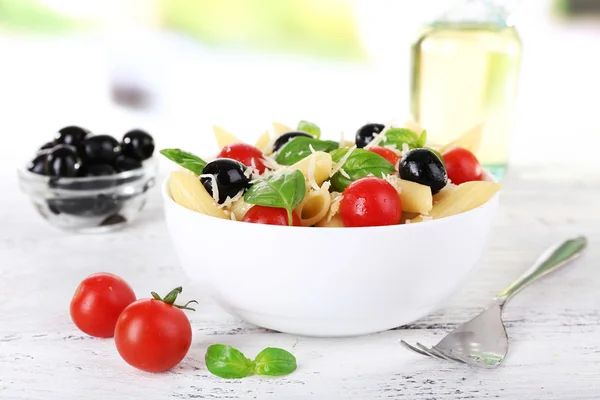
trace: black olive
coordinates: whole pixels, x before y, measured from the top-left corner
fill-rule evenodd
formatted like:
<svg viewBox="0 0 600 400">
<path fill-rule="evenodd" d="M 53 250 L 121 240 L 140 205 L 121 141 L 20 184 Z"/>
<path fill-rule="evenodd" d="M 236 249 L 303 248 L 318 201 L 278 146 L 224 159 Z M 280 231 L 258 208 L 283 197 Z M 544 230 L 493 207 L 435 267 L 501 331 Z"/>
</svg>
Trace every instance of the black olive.
<svg viewBox="0 0 600 400">
<path fill-rule="evenodd" d="M 67 198 L 63 199 L 50 199 L 47 201 L 49 210 L 55 214 L 65 214 L 80 217 L 96 217 L 109 216 L 118 213 L 121 209 L 124 202 L 109 195 L 100 194 L 95 196 Z"/>
<path fill-rule="evenodd" d="M 44 152 L 40 152 L 29 164 L 27 168 L 30 171 L 34 173 L 42 175 L 46 175 L 46 163 L 47 157 L 49 153 L 46 149 Z"/>
<path fill-rule="evenodd" d="M 80 142 L 81 143 L 90 132 L 83 128 L 75 126 L 69 126 L 61 129 L 56 133 L 54 143 L 57 144 L 64 144 L 77 146 Z"/>
<path fill-rule="evenodd" d="M 121 149 L 118 141 L 110 135 L 98 135 L 96 136 L 91 136 L 87 138 L 81 143 L 80 148 L 82 155 L 88 162 L 95 163 L 113 163 L 120 154 Z"/>
<path fill-rule="evenodd" d="M 313 136 L 305 132 L 297 131 L 292 131 L 283 134 L 276 139 L 273 145 L 273 152 L 277 151 L 293 138 L 300 136 L 308 137 L 313 138 Z"/>
<path fill-rule="evenodd" d="M 115 169 L 110 165 L 108 164 L 91 164 L 86 167 L 85 174 L 87 176 L 102 176 L 111 175 L 116 173 Z"/>
<path fill-rule="evenodd" d="M 81 175 L 83 164 L 81 159 L 79 156 L 75 147 L 67 145 L 56 145 L 47 155 L 45 169 L 46 175 L 57 177 L 76 177 Z"/>
<path fill-rule="evenodd" d="M 122 155 L 117 157 L 114 163 L 114 167 L 117 172 L 121 172 L 126 171 L 137 169 L 142 167 L 142 164 L 139 160 Z"/>
<path fill-rule="evenodd" d="M 38 154 L 40 154 L 43 152 L 47 152 L 47 151 L 52 149 L 55 145 L 53 142 L 47 142 L 47 143 L 40 147 L 38 151 Z"/>
<path fill-rule="evenodd" d="M 141 130 L 132 130 L 124 135 L 121 146 L 123 155 L 142 161 L 151 157 L 155 149 L 154 141 L 151 135 Z"/>
<path fill-rule="evenodd" d="M 221 158 L 210 162 L 203 168 L 202 175 L 213 175 L 217 185 L 219 204 L 223 204 L 228 196 L 232 198 L 241 191 L 244 191 L 250 187 L 250 178 L 244 174 L 247 169 L 245 165 L 235 160 L 226 158 Z M 213 196 L 213 178 L 202 176 L 200 180 L 208 192 Z"/>
<path fill-rule="evenodd" d="M 355 137 L 355 143 L 358 148 L 363 148 L 370 142 L 374 139 L 375 135 L 381 133 L 385 127 L 383 124 L 373 123 L 368 123 L 357 130 Z"/>
<path fill-rule="evenodd" d="M 429 186 L 433 194 L 437 193 L 446 186 L 448 179 L 447 171 L 443 163 L 437 155 L 429 149 L 423 148 L 419 148 L 408 151 L 399 162 L 399 174 L 402 179 L 418 183 Z"/>
</svg>

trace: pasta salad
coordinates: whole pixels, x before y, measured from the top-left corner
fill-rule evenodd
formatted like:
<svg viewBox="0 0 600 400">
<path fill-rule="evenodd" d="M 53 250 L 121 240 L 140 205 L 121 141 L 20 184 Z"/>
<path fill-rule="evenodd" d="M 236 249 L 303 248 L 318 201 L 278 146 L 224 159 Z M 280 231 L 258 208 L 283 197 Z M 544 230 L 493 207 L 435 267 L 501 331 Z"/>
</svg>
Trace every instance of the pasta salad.
<svg viewBox="0 0 600 400">
<path fill-rule="evenodd" d="M 483 170 L 474 154 L 481 139 L 482 126 L 478 125 L 451 143 L 439 147 L 427 142 L 427 132 L 413 123 L 398 126 L 369 123 L 357 129 L 354 142 L 323 140 L 318 125 L 302 120 L 295 130 L 280 123 L 273 123 L 273 129 L 265 131 L 253 145 L 244 143 L 222 128 L 213 127 L 216 140 L 221 150 L 217 156 L 207 161 L 189 152 L 173 148 L 161 150 L 162 154 L 184 168 L 171 173 L 168 184 L 172 199 L 182 206 L 194 211 L 214 217 L 253 223 L 313 227 L 351 227 L 407 224 L 437 219 L 465 212 L 484 204 L 501 188 L 499 184 L 483 180 Z"/>
</svg>

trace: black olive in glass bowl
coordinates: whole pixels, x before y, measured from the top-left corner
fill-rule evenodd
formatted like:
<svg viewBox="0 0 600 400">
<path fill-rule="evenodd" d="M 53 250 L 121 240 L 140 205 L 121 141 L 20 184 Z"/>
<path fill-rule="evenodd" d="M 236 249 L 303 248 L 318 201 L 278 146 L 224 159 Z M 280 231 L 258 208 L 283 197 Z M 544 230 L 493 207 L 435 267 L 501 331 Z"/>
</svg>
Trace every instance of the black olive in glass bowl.
<svg viewBox="0 0 600 400">
<path fill-rule="evenodd" d="M 49 151 L 45 150 L 45 151 L 41 152 L 28 164 L 27 169 L 31 172 L 41 175 L 46 175 L 46 162 Z"/>
<path fill-rule="evenodd" d="M 357 130 L 355 138 L 355 143 L 358 148 L 363 148 L 370 142 L 374 139 L 375 135 L 381 133 L 385 127 L 383 124 L 373 123 L 368 123 L 363 126 Z"/>
<path fill-rule="evenodd" d="M 63 144 L 76 146 L 80 144 L 90 132 L 83 128 L 76 126 L 69 126 L 61 129 L 56 133 L 54 143 L 57 144 Z"/>
<path fill-rule="evenodd" d="M 42 152 L 46 152 L 52 149 L 55 145 L 53 142 L 47 142 L 47 143 L 40 147 L 38 151 L 38 154 L 41 154 Z"/>
<path fill-rule="evenodd" d="M 138 160 L 127 156 L 122 155 L 117 157 L 113 165 L 117 172 L 122 172 L 137 169 L 142 167 L 142 163 Z"/>
<path fill-rule="evenodd" d="M 45 174 L 54 177 L 74 177 L 81 176 L 83 169 L 83 163 L 75 147 L 67 145 L 56 145 L 47 155 L 45 166 Z"/>
<path fill-rule="evenodd" d="M 293 138 L 300 136 L 313 138 L 313 136 L 305 132 L 297 131 L 292 131 L 283 134 L 276 139 L 273 145 L 273 152 L 277 151 Z"/>
<path fill-rule="evenodd" d="M 132 130 L 124 135 L 121 146 L 122 154 L 128 157 L 143 161 L 151 157 L 155 148 L 154 141 L 151 135 L 141 130 Z"/>
<path fill-rule="evenodd" d="M 111 166 L 112 165 L 99 163 L 100 164 L 91 164 L 87 165 L 85 172 L 86 177 L 87 176 L 104 176 L 111 175 L 116 173 L 116 170 Z"/>
<path fill-rule="evenodd" d="M 448 181 L 448 177 L 446 169 L 443 163 L 437 155 L 431 150 L 424 148 L 419 148 L 408 151 L 399 162 L 399 174 L 402 179 L 425 185 L 430 187 L 433 195 L 437 193 L 445 187 Z"/>
<path fill-rule="evenodd" d="M 247 190 L 250 186 L 250 178 L 244 174 L 247 169 L 245 165 L 235 160 L 226 158 L 221 158 L 210 162 L 204 167 L 200 179 L 206 190 L 213 196 L 213 180 L 216 181 L 218 192 L 218 203 L 223 204 L 228 196 L 232 198 L 240 192 Z M 215 178 L 208 177 L 203 175 L 211 175 Z"/>
<path fill-rule="evenodd" d="M 121 150 L 119 142 L 113 137 L 109 135 L 97 135 L 95 136 L 91 136 L 85 139 L 79 146 L 82 156 L 87 162 L 94 163 L 100 163 L 109 164 L 113 163 L 120 154 Z"/>
</svg>

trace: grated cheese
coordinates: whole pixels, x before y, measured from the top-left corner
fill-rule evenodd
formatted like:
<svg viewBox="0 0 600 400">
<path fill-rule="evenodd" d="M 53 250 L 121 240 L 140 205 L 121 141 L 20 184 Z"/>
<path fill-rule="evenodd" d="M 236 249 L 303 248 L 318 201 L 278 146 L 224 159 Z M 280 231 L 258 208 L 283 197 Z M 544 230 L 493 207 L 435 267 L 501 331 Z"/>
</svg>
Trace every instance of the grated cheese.
<svg viewBox="0 0 600 400">
<path fill-rule="evenodd" d="M 351 178 L 347 172 L 346 172 L 342 167 L 339 171 L 341 175 L 348 179 L 352 179 Z"/>
<path fill-rule="evenodd" d="M 339 212 L 341 201 L 343 197 L 341 193 L 339 192 L 330 192 L 331 200 L 330 208 L 326 217 L 326 222 L 330 222 L 335 215 Z"/>
<path fill-rule="evenodd" d="M 235 218 L 235 213 L 231 212 L 230 215 L 230 219 L 233 221 L 237 221 L 236 216 Z"/>
<path fill-rule="evenodd" d="M 399 184 L 400 179 L 397 175 L 391 174 L 387 175 L 389 174 L 382 173 L 382 178 L 392 185 L 400 195 L 402 193 L 402 189 L 400 183 Z"/>
<path fill-rule="evenodd" d="M 402 154 L 405 154 L 410 151 L 410 148 L 407 143 L 402 143 Z"/>
<path fill-rule="evenodd" d="M 384 127 L 384 128 L 379 134 L 375 135 L 374 139 L 370 142 L 363 148 L 368 149 L 377 146 L 385 139 L 385 135 L 392 127 L 392 122 L 388 122 Z"/>
<path fill-rule="evenodd" d="M 243 190 L 241 190 L 232 198 L 231 199 L 228 195 L 226 198 L 224 202 L 217 207 L 221 208 L 230 207 L 233 203 L 241 199 L 242 198 L 244 193 Z"/>
<path fill-rule="evenodd" d="M 316 163 L 316 157 L 312 156 L 310 160 L 307 171 L 308 181 L 311 187 L 316 190 L 319 190 L 319 186 L 316 181 L 315 179 Z"/>
<path fill-rule="evenodd" d="M 244 176 L 246 176 L 246 178 L 250 178 L 253 174 L 254 170 L 256 166 L 255 167 L 254 159 L 252 159 L 252 168 L 246 168 L 246 170 L 244 172 Z"/>
<path fill-rule="evenodd" d="M 207 178 L 211 179 L 212 192 L 212 196 L 217 206 L 219 199 L 219 192 L 217 184 L 216 178 L 214 175 L 210 174 L 202 174 L 198 177 L 203 178 Z"/>
<path fill-rule="evenodd" d="M 312 154 L 314 154 L 316 152 L 312 145 L 313 144 L 309 144 L 309 148 Z"/>
<path fill-rule="evenodd" d="M 339 162 L 334 165 L 330 174 L 330 178 L 332 176 L 339 171 L 343 169 L 342 168 L 351 155 L 357 147 L 355 144 L 354 146 L 352 146 L 340 160 Z M 343 175 L 349 179 L 349 178 L 345 172 L 345 171 L 341 174 Z"/>
</svg>

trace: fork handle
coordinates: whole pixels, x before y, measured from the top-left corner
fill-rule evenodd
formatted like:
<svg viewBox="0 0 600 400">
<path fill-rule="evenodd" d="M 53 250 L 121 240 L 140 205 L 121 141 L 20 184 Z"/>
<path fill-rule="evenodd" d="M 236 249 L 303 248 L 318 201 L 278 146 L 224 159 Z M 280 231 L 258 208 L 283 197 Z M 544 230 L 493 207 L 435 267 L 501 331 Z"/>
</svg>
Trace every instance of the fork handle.
<svg viewBox="0 0 600 400">
<path fill-rule="evenodd" d="M 559 245 L 554 246 L 550 248 L 540 256 L 533 266 L 520 277 L 501 292 L 497 294 L 496 299 L 502 306 L 513 296 L 522 289 L 539 278 L 557 269 L 578 257 L 585 248 L 587 244 L 587 237 L 581 236 L 576 238 L 568 240 Z"/>
</svg>

